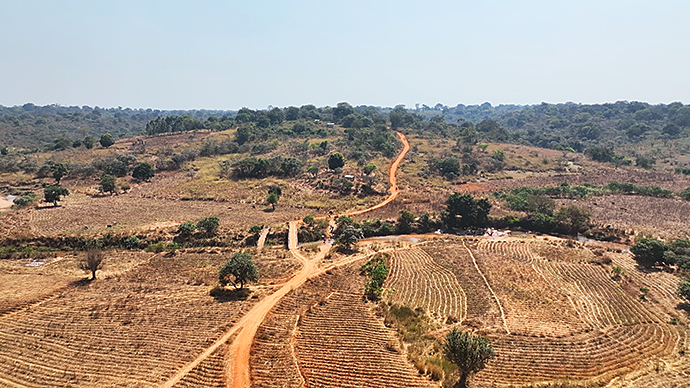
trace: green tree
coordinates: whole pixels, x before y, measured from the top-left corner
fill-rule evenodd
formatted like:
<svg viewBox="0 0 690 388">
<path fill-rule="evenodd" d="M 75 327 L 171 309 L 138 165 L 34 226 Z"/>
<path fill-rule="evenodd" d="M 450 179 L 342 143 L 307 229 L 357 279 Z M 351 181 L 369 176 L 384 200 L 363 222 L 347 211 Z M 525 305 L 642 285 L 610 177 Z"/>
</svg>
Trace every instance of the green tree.
<svg viewBox="0 0 690 388">
<path fill-rule="evenodd" d="M 96 280 L 96 271 L 101 268 L 103 260 L 105 256 L 102 250 L 95 249 L 91 249 L 86 252 L 85 257 L 78 261 L 79 268 L 85 271 L 91 272 L 91 280 Z"/>
<path fill-rule="evenodd" d="M 589 210 L 572 205 L 573 206 L 561 207 L 555 215 L 555 219 L 563 225 L 567 234 L 576 235 L 589 229 L 591 216 Z"/>
<path fill-rule="evenodd" d="M 237 288 L 243 288 L 246 283 L 258 281 L 259 276 L 257 268 L 253 261 L 253 254 L 249 251 L 244 251 L 240 252 L 236 252 L 221 268 L 219 272 L 219 281 L 224 286 L 231 282 Z M 229 279 L 231 275 L 234 279 Z"/>
<path fill-rule="evenodd" d="M 492 206 L 490 202 L 485 198 L 476 200 L 469 194 L 461 194 L 457 192 L 449 196 L 446 202 L 447 207 L 445 212 L 442 215 L 442 222 L 447 229 L 452 229 L 460 227 L 483 226 L 488 222 L 488 215 Z"/>
<path fill-rule="evenodd" d="M 371 163 L 364 166 L 363 169 L 364 174 L 368 175 L 370 174 L 377 169 L 377 166 L 375 164 Z"/>
<path fill-rule="evenodd" d="M 308 225 L 312 225 L 313 224 L 315 220 L 313 216 L 312 215 L 308 215 L 303 218 L 303 222 Z"/>
<path fill-rule="evenodd" d="M 663 257 L 666 250 L 668 250 L 668 246 L 662 241 L 652 238 L 643 238 L 635 243 L 631 250 L 637 260 L 639 260 L 651 264 L 664 261 Z"/>
<path fill-rule="evenodd" d="M 51 163 L 50 166 L 50 170 L 52 171 L 52 175 L 58 185 L 60 184 L 60 180 L 68 173 L 67 169 L 65 165 L 61 163 Z"/>
<path fill-rule="evenodd" d="M 83 140 L 82 143 L 86 149 L 92 149 L 94 144 L 95 144 L 96 139 L 94 137 L 90 136 L 86 136 Z"/>
<path fill-rule="evenodd" d="M 117 189 L 116 180 L 114 176 L 108 174 L 105 174 L 101 177 L 100 182 L 100 188 L 101 192 L 103 192 L 116 193 Z"/>
<path fill-rule="evenodd" d="M 334 153 L 330 155 L 328 159 L 328 163 L 329 169 L 334 170 L 338 168 L 342 168 L 345 164 L 345 160 L 344 156 L 340 153 L 338 152 L 334 152 Z"/>
<path fill-rule="evenodd" d="M 113 145 L 114 143 L 114 141 L 113 136 L 108 133 L 101 135 L 99 142 L 104 148 L 107 148 Z"/>
<path fill-rule="evenodd" d="M 282 190 L 281 187 L 273 185 L 270 185 L 268 189 L 268 194 L 276 194 L 279 198 L 282 194 Z"/>
<path fill-rule="evenodd" d="M 61 199 L 61 197 L 69 195 L 69 191 L 65 188 L 60 186 L 49 186 L 44 189 L 44 197 L 45 202 L 52 202 L 55 207 L 57 207 L 58 203 Z"/>
<path fill-rule="evenodd" d="M 268 195 L 267 199 L 267 203 L 271 204 L 272 205 L 272 209 L 275 210 L 275 206 L 278 202 L 279 201 L 279 197 L 276 193 L 272 193 Z"/>
<path fill-rule="evenodd" d="M 690 201 L 690 188 L 687 188 L 681 192 L 679 194 L 681 198 L 687 201 Z"/>
<path fill-rule="evenodd" d="M 203 230 L 206 235 L 215 235 L 219 227 L 219 219 L 216 217 L 207 217 L 197 222 L 197 227 L 199 230 Z"/>
<path fill-rule="evenodd" d="M 414 214 L 406 210 L 401 210 L 400 215 L 397 221 L 396 229 L 398 233 L 403 234 L 407 234 L 412 232 L 412 225 L 415 219 Z"/>
<path fill-rule="evenodd" d="M 495 352 L 492 346 L 486 338 L 481 336 L 477 336 L 468 331 L 461 331 L 454 327 L 446 336 L 442 347 L 444 355 L 447 359 L 458 367 L 458 371 L 460 375 L 459 380 L 455 386 L 459 388 L 466 388 L 468 378 L 471 373 L 475 373 L 485 368 L 487 362 L 491 359 L 495 357 Z"/>
<path fill-rule="evenodd" d="M 178 228 L 177 232 L 180 237 L 185 238 L 189 238 L 197 228 L 196 225 L 191 222 L 183 222 Z"/>
<path fill-rule="evenodd" d="M 155 174 L 153 168 L 150 164 L 146 163 L 141 163 L 135 167 L 132 172 L 132 177 L 140 181 L 147 181 L 152 178 Z"/>
<path fill-rule="evenodd" d="M 348 251 L 352 251 L 354 246 L 358 243 L 359 239 L 364 238 L 363 234 L 362 229 L 354 225 L 350 224 L 345 226 L 339 234 L 335 242 L 346 250 Z"/>
<path fill-rule="evenodd" d="M 3 147 L 1 148 L 0 149 L 0 154 L 4 155 L 2 156 L 8 155 L 8 151 L 9 152 L 7 147 Z"/>
<path fill-rule="evenodd" d="M 686 281 L 682 281 L 679 285 L 677 292 L 678 295 L 686 299 L 686 300 L 690 300 L 690 282 Z"/>
</svg>

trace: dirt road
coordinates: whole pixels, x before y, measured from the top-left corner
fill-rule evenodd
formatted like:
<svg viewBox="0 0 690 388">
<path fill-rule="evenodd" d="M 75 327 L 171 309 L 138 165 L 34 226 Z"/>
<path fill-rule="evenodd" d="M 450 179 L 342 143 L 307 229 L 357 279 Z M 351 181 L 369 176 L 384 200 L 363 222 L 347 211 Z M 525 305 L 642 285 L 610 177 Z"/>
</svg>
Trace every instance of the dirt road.
<svg viewBox="0 0 690 388">
<path fill-rule="evenodd" d="M 276 292 L 268 296 L 258 303 L 235 325 L 194 360 L 179 371 L 161 386 L 165 388 L 170 388 L 178 382 L 188 373 L 214 352 L 217 348 L 229 340 L 235 333 L 239 332 L 230 346 L 229 369 L 229 379 L 228 386 L 232 388 L 247 388 L 251 386 L 249 371 L 249 365 L 250 351 L 256 332 L 270 310 L 290 291 L 302 285 L 306 280 L 324 271 L 318 268 L 318 264 L 330 250 L 331 244 L 321 243 L 319 253 L 311 259 L 307 259 L 298 249 L 298 227 L 302 220 L 289 221 L 288 249 L 303 265 L 302 269 Z M 344 215 L 356 215 L 377 209 L 389 203 L 395 199 L 400 191 L 397 186 L 396 172 L 400 163 L 410 148 L 409 144 L 404 135 L 397 133 L 403 145 L 403 149 L 389 168 L 390 194 L 384 201 L 372 207 L 362 210 L 347 213 Z M 342 264 L 353 261 L 345 259 Z"/>
</svg>

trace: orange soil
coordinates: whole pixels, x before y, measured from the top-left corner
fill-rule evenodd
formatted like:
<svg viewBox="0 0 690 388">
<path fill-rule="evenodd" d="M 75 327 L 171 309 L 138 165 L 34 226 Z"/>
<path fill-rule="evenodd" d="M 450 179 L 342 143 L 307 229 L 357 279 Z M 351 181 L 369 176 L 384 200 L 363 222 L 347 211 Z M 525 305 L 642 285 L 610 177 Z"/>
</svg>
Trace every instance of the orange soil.
<svg viewBox="0 0 690 388">
<path fill-rule="evenodd" d="M 310 260 L 301 254 L 298 249 L 297 232 L 300 220 L 289 222 L 289 228 L 288 247 L 291 252 L 303 265 L 302 270 L 275 292 L 258 303 L 236 324 L 194 360 L 179 371 L 165 383 L 161 387 L 171 388 L 204 360 L 210 356 L 220 347 L 230 340 L 235 333 L 239 332 L 230 346 L 229 373 L 230 380 L 228 386 L 234 388 L 243 388 L 250 387 L 249 365 L 250 351 L 256 332 L 268 313 L 287 293 L 300 286 L 308 279 L 321 273 L 335 265 L 348 263 L 352 261 L 346 258 L 340 263 L 336 263 L 326 268 L 318 268 L 319 261 L 324 258 L 330 248 L 330 244 L 322 243 L 318 254 Z M 390 194 L 384 201 L 372 207 L 362 210 L 345 213 L 349 216 L 361 214 L 383 207 L 395 199 L 400 191 L 397 185 L 396 173 L 400 163 L 410 148 L 409 144 L 404 135 L 397 133 L 404 147 L 396 159 L 389 168 Z"/>
</svg>

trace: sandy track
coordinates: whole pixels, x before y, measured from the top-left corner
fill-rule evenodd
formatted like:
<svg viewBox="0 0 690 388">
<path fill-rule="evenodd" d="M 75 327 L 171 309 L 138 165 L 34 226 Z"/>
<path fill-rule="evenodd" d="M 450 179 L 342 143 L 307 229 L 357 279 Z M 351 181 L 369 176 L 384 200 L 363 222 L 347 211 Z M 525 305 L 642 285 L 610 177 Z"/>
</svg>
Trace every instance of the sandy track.
<svg viewBox="0 0 690 388">
<path fill-rule="evenodd" d="M 232 388 L 246 388 L 251 386 L 249 371 L 249 365 L 250 351 L 256 332 L 268 313 L 287 293 L 303 284 L 306 280 L 323 272 L 326 269 L 319 269 L 318 264 L 330 250 L 330 244 L 322 243 L 318 254 L 310 260 L 301 254 L 298 249 L 298 227 L 302 220 L 289 221 L 288 247 L 291 252 L 302 264 L 303 268 L 277 291 L 268 296 L 258 303 L 235 325 L 203 352 L 193 361 L 180 370 L 160 387 L 171 388 L 212 353 L 229 340 L 235 333 L 239 332 L 230 346 L 229 370 L 228 375 L 229 379 L 228 386 Z M 397 133 L 403 145 L 403 149 L 389 168 L 390 194 L 385 200 L 378 204 L 366 209 L 350 212 L 343 214 L 348 216 L 362 214 L 383 207 L 395 199 L 400 191 L 397 185 L 396 173 L 400 163 L 410 148 L 408 141 L 402 133 Z M 345 264 L 353 261 L 346 259 L 329 267 Z"/>
</svg>

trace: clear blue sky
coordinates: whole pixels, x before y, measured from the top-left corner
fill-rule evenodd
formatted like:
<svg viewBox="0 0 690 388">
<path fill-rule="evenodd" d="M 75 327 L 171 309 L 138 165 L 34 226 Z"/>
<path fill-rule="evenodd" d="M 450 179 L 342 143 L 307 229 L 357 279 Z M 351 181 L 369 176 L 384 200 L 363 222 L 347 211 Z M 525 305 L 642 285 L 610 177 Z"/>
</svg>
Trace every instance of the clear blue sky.
<svg viewBox="0 0 690 388">
<path fill-rule="evenodd" d="M 0 1 L 0 104 L 8 106 L 26 103 L 172 109 L 230 109 L 311 104 L 323 106 L 346 100 L 354 105 L 441 104 L 527 104 L 568 101 L 590 103 L 623 100 L 690 103 L 690 1 L 679 0 L 477 1 L 146 1 Z"/>
</svg>

